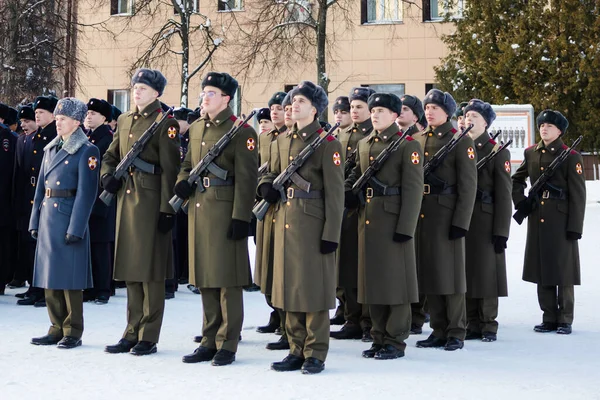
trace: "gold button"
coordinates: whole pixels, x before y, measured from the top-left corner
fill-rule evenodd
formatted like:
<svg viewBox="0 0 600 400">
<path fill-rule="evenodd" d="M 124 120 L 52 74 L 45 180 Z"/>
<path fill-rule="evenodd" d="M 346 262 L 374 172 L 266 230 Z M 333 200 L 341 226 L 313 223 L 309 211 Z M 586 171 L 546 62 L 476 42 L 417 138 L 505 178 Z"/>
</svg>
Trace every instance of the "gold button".
<svg viewBox="0 0 600 400">
<path fill-rule="evenodd" d="M 285 228 L 287 229 L 291 226 L 289 224 L 285 224 Z"/>
<path fill-rule="evenodd" d="M 428 136 L 431 137 L 434 135 L 431 133 L 429 133 Z"/>
<path fill-rule="evenodd" d="M 291 206 L 291 202 L 288 201 L 286 204 L 288 205 L 286 206 Z"/>
<path fill-rule="evenodd" d="M 367 199 L 366 202 L 369 203 L 371 202 L 371 199 Z"/>
<path fill-rule="evenodd" d="M 32 167 L 32 171 L 35 171 L 35 169 L 36 168 Z"/>
<path fill-rule="evenodd" d="M 129 176 L 133 176 L 133 172 L 128 173 L 131 175 Z"/>
<path fill-rule="evenodd" d="M 203 140 L 203 142 L 201 142 L 201 145 L 204 146 L 206 144 Z"/>
<path fill-rule="evenodd" d="M 33 153 L 36 154 L 37 154 L 37 150 L 34 150 Z"/>
<path fill-rule="evenodd" d="M 539 204 L 544 205 L 545 204 L 544 201 L 540 201 L 542 202 Z"/>
<path fill-rule="evenodd" d="M 539 222 L 544 223 L 544 219 L 543 218 L 539 220 L 541 221 Z"/>
<path fill-rule="evenodd" d="M 542 149 L 542 153 L 545 153 L 547 151 L 543 150 Z"/>
<path fill-rule="evenodd" d="M 32 200 L 29 202 L 32 204 L 34 204 L 34 201 Z"/>
<path fill-rule="evenodd" d="M 134 136 L 131 134 L 129 134 L 129 138 L 132 138 Z"/>
<path fill-rule="evenodd" d="M 199 203 L 196 203 L 196 206 L 197 208 L 201 206 L 200 205 Z"/>
<path fill-rule="evenodd" d="M 219 120 L 214 121 L 218 124 L 219 122 L 220 124 L 220 120 Z"/>
<path fill-rule="evenodd" d="M 60 185 L 60 181 L 57 181 L 56 184 L 59 185 Z"/>
<path fill-rule="evenodd" d="M 47 179 L 45 182 L 46 186 L 49 182 Z"/>
<path fill-rule="evenodd" d="M 272 219 L 272 222 L 275 223 L 277 221 L 274 219 Z"/>
<path fill-rule="evenodd" d="M 206 127 L 210 127 L 210 124 L 208 123 L 206 123 Z"/>
<path fill-rule="evenodd" d="M 379 140 L 379 138 L 375 138 L 375 142 L 378 142 Z"/>
<path fill-rule="evenodd" d="M 35 184 L 32 184 L 32 187 L 35 187 Z"/>
<path fill-rule="evenodd" d="M 426 216 L 423 214 L 421 214 L 420 217 L 423 218 Z"/>
<path fill-rule="evenodd" d="M 59 206 L 57 205 L 59 204 L 55 203 L 53 205 L 55 208 Z"/>
<path fill-rule="evenodd" d="M 348 151 L 351 151 L 352 149 L 351 145 L 350 147 L 349 145 L 347 148 Z"/>
<path fill-rule="evenodd" d="M 131 192 L 131 190 L 127 189 L 126 192 L 128 194 L 132 193 Z"/>
<path fill-rule="evenodd" d="M 39 133 L 37 136 L 38 138 L 42 136 L 40 135 Z"/>
<path fill-rule="evenodd" d="M 430 154 L 427 152 L 425 152 L 424 155 L 427 156 Z"/>
<path fill-rule="evenodd" d="M 356 132 L 357 132 L 357 130 L 355 127 L 352 131 L 353 133 Z"/>
<path fill-rule="evenodd" d="M 66 162 L 65 160 L 65 164 L 69 164 L 69 163 L 68 159 Z"/>
<path fill-rule="evenodd" d="M 45 206 L 46 204 L 45 200 L 42 205 Z"/>
<path fill-rule="evenodd" d="M 544 169 L 544 167 L 542 167 L 539 169 L 543 171 Z"/>
<path fill-rule="evenodd" d="M 293 160 L 293 156 L 291 156 L 290 155 L 289 160 Z"/>
<path fill-rule="evenodd" d="M 147 116 L 149 114 L 146 112 L 144 112 L 144 116 Z"/>
<path fill-rule="evenodd" d="M 138 118 L 137 114 L 135 117 L 134 115 L 134 120 L 137 120 Z"/>
<path fill-rule="evenodd" d="M 367 221 L 365 222 L 367 225 L 371 223 L 370 222 L 369 220 L 365 220 Z"/>
<path fill-rule="evenodd" d="M 297 137 L 297 136 L 295 133 L 293 136 L 293 139 L 296 139 Z"/>
<path fill-rule="evenodd" d="M 372 161 L 375 159 L 373 158 L 375 157 L 371 156 L 368 158 Z"/>
</svg>

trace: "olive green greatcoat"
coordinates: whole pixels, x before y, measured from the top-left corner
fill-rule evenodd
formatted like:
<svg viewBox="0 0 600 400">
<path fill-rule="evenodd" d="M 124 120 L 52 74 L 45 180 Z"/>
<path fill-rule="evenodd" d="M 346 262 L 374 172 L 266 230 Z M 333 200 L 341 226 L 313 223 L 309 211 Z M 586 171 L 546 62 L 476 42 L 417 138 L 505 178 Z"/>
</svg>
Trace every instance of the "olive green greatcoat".
<svg viewBox="0 0 600 400">
<path fill-rule="evenodd" d="M 423 188 L 422 150 L 420 144 L 409 136 L 387 160 L 374 177 L 387 186 L 401 188 L 401 195 L 385 196 L 376 196 L 367 200 L 359 209 L 358 242 L 358 303 L 369 304 L 390 305 L 407 304 L 418 301 L 418 289 L 414 237 L 418 219 Z M 358 143 L 358 152 L 357 165 L 346 182 L 346 190 L 349 190 L 356 181 L 366 170 L 370 164 L 392 141 L 399 140 L 401 135 L 397 125 L 393 125 L 382 132 L 375 131 Z M 410 240 L 400 243 L 393 240 L 394 233 L 410 236 Z"/>
<path fill-rule="evenodd" d="M 567 191 L 567 199 L 563 200 L 553 198 L 541 199 L 537 207 L 527 218 L 528 226 L 523 273 L 523 280 L 546 286 L 580 285 L 580 260 L 577 240 L 568 240 L 566 234 L 570 232 L 582 234 L 585 209 L 586 195 L 585 178 L 583 172 L 583 160 L 579 153 L 572 151 L 568 158 L 554 173 L 548 182 L 555 187 Z M 525 150 L 524 160 L 513 176 L 513 201 L 515 206 L 525 199 L 526 180 L 528 176 L 531 182 L 535 182 L 550 164 L 567 147 L 560 138 L 546 146 L 541 142 Z"/>
<path fill-rule="evenodd" d="M 338 286 L 350 289 L 354 289 L 358 287 L 358 213 L 354 210 L 348 210 L 342 222 L 342 227 L 338 257 Z M 356 149 L 359 141 L 369 135 L 373 131 L 371 119 L 369 119 L 359 124 L 354 124 L 344 131 L 339 134 L 338 138 L 344 150 L 342 154 L 345 154 L 343 161 Z"/>
<path fill-rule="evenodd" d="M 180 164 L 180 149 L 179 126 L 175 118 L 169 118 L 161 124 L 155 134 L 146 145 L 140 155 L 141 160 L 161 167 L 162 173 L 154 175 L 137 170 L 129 174 L 116 196 L 117 206 L 114 269 L 114 279 L 123 281 L 142 282 L 161 281 L 173 275 L 172 232 L 162 233 L 157 230 L 159 213 L 174 214 L 174 209 L 169 205 Z M 112 174 L 121 160 L 150 125 L 163 116 L 160 101 L 156 100 L 139 112 L 133 111 L 122 114 L 118 120 L 118 128 L 108 149 L 103 157 L 101 169 L 101 176 L 107 173 Z"/>
<path fill-rule="evenodd" d="M 511 221 L 511 191 L 512 187 L 511 176 L 510 153 L 506 148 L 498 154 L 478 172 L 477 188 L 479 192 L 483 191 L 492 195 L 493 203 L 485 202 L 478 198 L 475 203 L 468 233 L 465 240 L 466 254 L 467 297 L 472 298 L 503 297 L 507 295 L 507 282 L 505 253 L 496 254 L 492 240 L 493 236 L 500 236 L 508 238 Z M 483 158 L 491 152 L 496 142 L 490 139 L 487 131 L 474 140 L 478 159 Z"/>
<path fill-rule="evenodd" d="M 272 225 L 273 226 L 274 207 L 270 206 L 263 221 L 257 221 L 256 236 L 256 252 L 254 276 L 254 282 L 259 285 L 261 289 L 261 293 L 270 295 L 272 290 L 273 274 L 273 248 L 274 242 Z M 272 141 L 276 140 L 279 134 L 287 131 L 285 124 L 281 129 L 274 129 L 266 134 L 260 135 L 259 142 L 260 158 L 259 164 L 261 165 L 265 162 L 270 162 L 270 147 Z M 264 141 L 260 141 L 261 137 Z"/>
<path fill-rule="evenodd" d="M 251 282 L 247 240 L 231 240 L 226 237 L 232 218 L 250 223 L 258 176 L 258 153 L 256 132 L 247 124 L 236 135 L 214 162 L 221 168 L 228 171 L 227 178 L 233 178 L 235 185 L 223 186 L 208 186 L 204 192 L 196 190 L 189 200 L 188 219 L 190 283 L 199 288 L 219 288 L 249 285 Z M 208 114 L 192 123 L 189 129 L 190 145 L 177 180 L 180 181 L 189 179 L 189 172 L 232 127 L 237 119 L 228 106 L 211 121 Z M 215 178 L 212 173 L 206 173 L 204 177 Z"/>
<path fill-rule="evenodd" d="M 451 225 L 465 230 L 469 229 L 476 193 L 477 182 L 476 159 L 473 140 L 466 135 L 433 173 L 448 185 L 456 187 L 456 194 L 439 195 L 429 194 L 423 197 L 416 238 L 417 261 L 419 292 L 423 294 L 443 295 L 466 293 L 465 258 L 465 238 L 449 240 Z M 425 162 L 434 156 L 438 150 L 448 143 L 456 132 L 451 123 L 447 122 L 432 131 L 430 127 L 424 131 L 411 136 L 420 143 L 423 149 Z"/>
<path fill-rule="evenodd" d="M 279 202 L 275 204 L 274 229 L 275 243 L 272 301 L 274 307 L 293 312 L 316 312 L 334 308 L 337 302 L 335 297 L 337 276 L 336 253 L 322 254 L 320 248 L 322 240 L 339 243 L 344 204 L 344 184 L 341 142 L 330 136 L 306 162 L 298 171 L 299 175 L 311 183 L 311 191 L 324 191 L 321 199 L 290 198 L 286 203 Z M 299 130 L 296 125 L 285 135 L 281 134 L 271 147 L 271 173 L 262 178 L 260 183 L 272 182 L 274 178 L 288 166 L 289 162 L 320 134 L 324 135 L 317 120 Z M 292 183 L 290 187 L 297 191 L 298 187 Z"/>
</svg>

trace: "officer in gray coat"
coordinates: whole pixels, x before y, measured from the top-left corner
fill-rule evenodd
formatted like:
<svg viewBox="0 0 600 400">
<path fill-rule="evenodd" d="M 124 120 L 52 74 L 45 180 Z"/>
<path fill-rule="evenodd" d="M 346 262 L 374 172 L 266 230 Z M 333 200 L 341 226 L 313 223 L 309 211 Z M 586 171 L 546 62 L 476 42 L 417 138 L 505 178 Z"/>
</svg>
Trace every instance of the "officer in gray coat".
<svg viewBox="0 0 600 400">
<path fill-rule="evenodd" d="M 97 147 L 90 143 L 80 127 L 84 120 L 87 112 L 87 105 L 76 98 L 64 98 L 59 101 L 54 111 L 58 136 L 43 149 L 45 153 L 39 175 L 29 227 L 32 237 L 37 240 L 34 269 L 33 285 L 45 289 L 45 297 L 49 316 L 52 324 L 47 335 L 32 339 L 31 343 L 37 345 L 55 345 L 67 349 L 80 346 L 83 329 L 83 290 L 92 287 L 92 275 L 90 253 L 90 240 L 88 222 L 97 195 L 98 179 L 99 151 Z"/>
</svg>

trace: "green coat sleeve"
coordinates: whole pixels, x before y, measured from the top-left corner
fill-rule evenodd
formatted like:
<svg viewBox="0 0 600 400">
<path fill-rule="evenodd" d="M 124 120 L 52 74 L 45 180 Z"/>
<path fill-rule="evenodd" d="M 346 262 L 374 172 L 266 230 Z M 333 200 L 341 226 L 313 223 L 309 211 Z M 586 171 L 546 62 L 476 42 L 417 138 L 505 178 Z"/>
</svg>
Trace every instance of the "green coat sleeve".
<svg viewBox="0 0 600 400">
<path fill-rule="evenodd" d="M 474 141 L 469 137 L 464 137 L 458 144 L 453 151 L 456 152 L 455 156 L 457 180 L 457 191 L 458 195 L 451 225 L 464 229 L 468 231 L 476 197 L 477 183 L 476 157 L 469 158 L 469 147 L 474 154 Z"/>
<path fill-rule="evenodd" d="M 173 214 L 174 212 L 173 208 L 170 206 L 169 201 L 174 195 L 173 191 L 177 178 L 180 167 L 180 153 L 179 149 L 180 145 L 179 126 L 175 119 L 169 117 L 165 122 L 159 133 L 159 164 L 162 170 L 161 175 L 161 189 L 160 212 L 164 213 Z M 169 138 L 169 129 L 171 129 L 171 136 L 173 135 L 172 130 L 175 129 L 175 137 Z"/>
<path fill-rule="evenodd" d="M 508 237 L 510 229 L 512 208 L 511 205 L 511 196 L 512 184 L 510 170 L 510 152 L 505 149 L 494 158 L 494 219 L 493 223 L 492 234 L 496 236 Z M 506 164 L 509 168 L 507 172 Z"/>
<path fill-rule="evenodd" d="M 567 178 L 569 205 L 569 212 L 567 226 L 567 231 L 582 234 L 586 200 L 586 194 L 585 177 L 583 171 L 583 161 L 582 156 L 578 153 L 573 153 L 568 158 L 568 165 Z M 579 169 L 582 173 L 577 173 Z"/>
<path fill-rule="evenodd" d="M 119 137 L 119 127 L 113 135 L 113 139 L 107 150 L 104 154 L 102 158 L 100 176 L 101 177 L 105 174 L 113 174 L 121 158 L 120 154 Z M 119 121 L 122 119 L 119 117 Z"/>
<path fill-rule="evenodd" d="M 256 183 L 258 179 L 258 148 L 250 143 L 257 143 L 257 135 L 253 128 L 247 127 L 238 133 L 235 138 L 235 147 L 234 172 L 235 180 L 234 195 L 232 219 L 242 220 L 248 222 L 251 220 L 253 204 L 255 199 Z"/>
<path fill-rule="evenodd" d="M 277 176 L 281 173 L 281 168 L 279 148 L 279 140 L 285 140 L 284 137 L 286 136 L 279 136 L 278 138 L 272 141 L 270 145 L 269 168 L 269 172 L 263 175 L 259 180 L 258 187 L 264 183 L 272 183 Z"/>
<path fill-rule="evenodd" d="M 521 202 L 526 199 L 525 192 L 527 185 L 526 181 L 529 176 L 527 161 L 527 149 L 524 153 L 524 158 L 521 164 L 513 175 L 512 180 L 513 185 L 512 188 L 512 195 L 513 203 L 515 207 Z"/>
<path fill-rule="evenodd" d="M 416 140 L 409 140 L 404 146 L 402 157 L 402 204 L 396 228 L 396 233 L 414 237 L 421 205 L 423 194 L 424 181 L 423 166 L 423 154 L 421 146 Z M 417 153 L 419 158 L 418 164 L 413 163 L 412 158 L 412 153 Z"/>
<path fill-rule="evenodd" d="M 325 222 L 321 239 L 339 244 L 344 207 L 344 172 L 343 163 L 338 163 L 338 166 L 334 161 L 334 154 L 337 153 L 341 161 L 342 145 L 338 140 L 333 140 L 324 144 L 323 159 L 322 158 L 323 180 L 325 211 Z"/>
<path fill-rule="evenodd" d="M 180 168 L 179 173 L 177 176 L 177 183 L 181 181 L 186 180 L 189 178 L 190 173 L 194 166 L 192 165 L 191 156 L 192 153 L 189 148 L 188 151 L 182 163 Z M 190 149 L 192 144 L 190 142 Z"/>
<path fill-rule="evenodd" d="M 354 167 L 349 174 L 348 178 L 345 181 L 344 190 L 347 191 L 351 190 L 355 182 L 359 179 L 362 174 L 360 159 L 358 148 L 362 145 L 360 141 L 357 143 L 355 163 L 356 163 Z"/>
</svg>

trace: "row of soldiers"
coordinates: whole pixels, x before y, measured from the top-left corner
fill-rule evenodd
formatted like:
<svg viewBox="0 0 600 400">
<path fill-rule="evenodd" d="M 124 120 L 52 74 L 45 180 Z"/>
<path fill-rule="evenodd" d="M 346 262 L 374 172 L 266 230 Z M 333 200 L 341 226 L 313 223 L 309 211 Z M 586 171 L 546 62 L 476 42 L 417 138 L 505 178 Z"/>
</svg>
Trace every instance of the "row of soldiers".
<svg viewBox="0 0 600 400">
<path fill-rule="evenodd" d="M 416 96 L 398 96 L 355 87 L 347 98 L 337 98 L 333 108 L 339 129 L 335 132 L 325 132 L 317 118 L 328 105 L 327 95 L 319 86 L 305 80 L 288 93 L 276 93 L 259 115 L 260 126 L 274 127 L 259 134 L 234 116 L 229 104 L 237 89 L 237 80 L 225 73 L 210 73 L 202 80 L 202 116 L 188 127 L 188 151 L 182 161 L 180 126 L 174 118 L 166 118 L 158 100 L 167 82 L 158 70 L 141 69 L 132 78 L 134 109 L 118 117 L 118 128 L 100 163 L 96 156 L 88 156 L 87 169 L 99 172 L 100 190 L 116 196 L 116 236 L 114 254 L 114 278 L 127 283 L 127 326 L 119 343 L 106 347 L 106 353 L 155 354 L 164 312 L 165 280 L 173 275 L 172 232 L 176 218 L 174 198 L 188 202 L 189 283 L 200 289 L 203 305 L 203 330 L 198 349 L 183 358 L 186 363 L 209 361 L 214 365 L 230 365 L 235 359 L 243 321 L 243 287 L 251 283 L 247 243 L 255 201 L 269 205 L 256 226 L 257 256 L 254 279 L 279 318 L 282 339 L 267 348 L 289 350 L 289 356 L 271 366 L 276 371 L 301 370 L 309 374 L 322 372 L 329 347 L 330 328 L 329 309 L 335 308 L 336 286 L 344 304 L 346 324 L 332 337 L 373 339 L 373 344 L 362 356 L 381 360 L 403 357 L 409 332 L 420 323 L 414 315 L 424 315 L 425 295 L 433 332 L 430 338 L 417 342 L 418 347 L 462 348 L 464 338 L 496 340 L 498 296 L 506 295 L 504 252 L 508 238 L 511 192 L 518 210 L 530 206 L 529 239 L 537 244 L 527 246 L 524 279 L 537 283 L 545 321 L 535 330 L 569 333 L 572 316 L 568 304 L 568 285 L 578 284 L 577 236 L 581 237 L 585 191 L 579 154 L 574 153 L 552 182 L 564 192 L 550 191 L 535 210 L 524 196 L 527 175 L 534 180 L 560 151 L 566 126 L 561 114 L 547 109 L 537 119 L 543 141 L 526 151 L 526 159 L 511 182 L 510 157 L 505 149 L 478 171 L 477 161 L 498 148 L 486 132 L 495 117 L 490 105 L 474 98 L 463 110 L 467 124 L 472 125 L 468 137 L 456 131 L 450 120 L 457 106 L 450 94 L 433 89 L 422 102 Z M 74 318 L 55 306 L 48 309 L 52 325 L 48 335 L 31 340 L 35 344 L 58 344 L 67 349 L 81 345 L 83 314 Z M 80 280 L 40 279 L 51 302 L 75 311 L 80 300 L 75 293 L 90 287 L 91 264 L 78 266 L 90 272 Z M 547 263 L 540 224 L 552 220 L 560 218 L 570 221 L 565 240 L 552 236 L 552 250 L 561 253 L 569 246 L 571 276 L 564 273 L 564 263 Z M 78 189 L 59 187 L 59 180 L 43 179 L 47 171 L 40 171 L 38 192 L 77 199 Z M 154 128 L 153 135 L 123 175 L 122 166 L 143 135 Z M 58 202 L 47 208 L 42 196 L 36 196 L 35 214 L 69 211 Z M 457 145 L 427 174 L 428 162 L 451 140 Z M 40 259 L 41 276 L 52 276 L 57 266 Z M 27 228 L 33 236 L 42 237 L 38 219 L 32 217 Z M 45 149 L 48 157 L 56 158 L 62 149 L 60 140 Z M 373 165 L 378 169 L 358 191 L 354 189 Z M 565 229 L 557 221 L 551 234 L 565 236 Z M 87 214 L 71 212 L 71 218 L 82 218 Z M 38 243 L 38 252 L 53 250 Z M 71 114 L 56 107 L 54 115 Z"/>
</svg>

